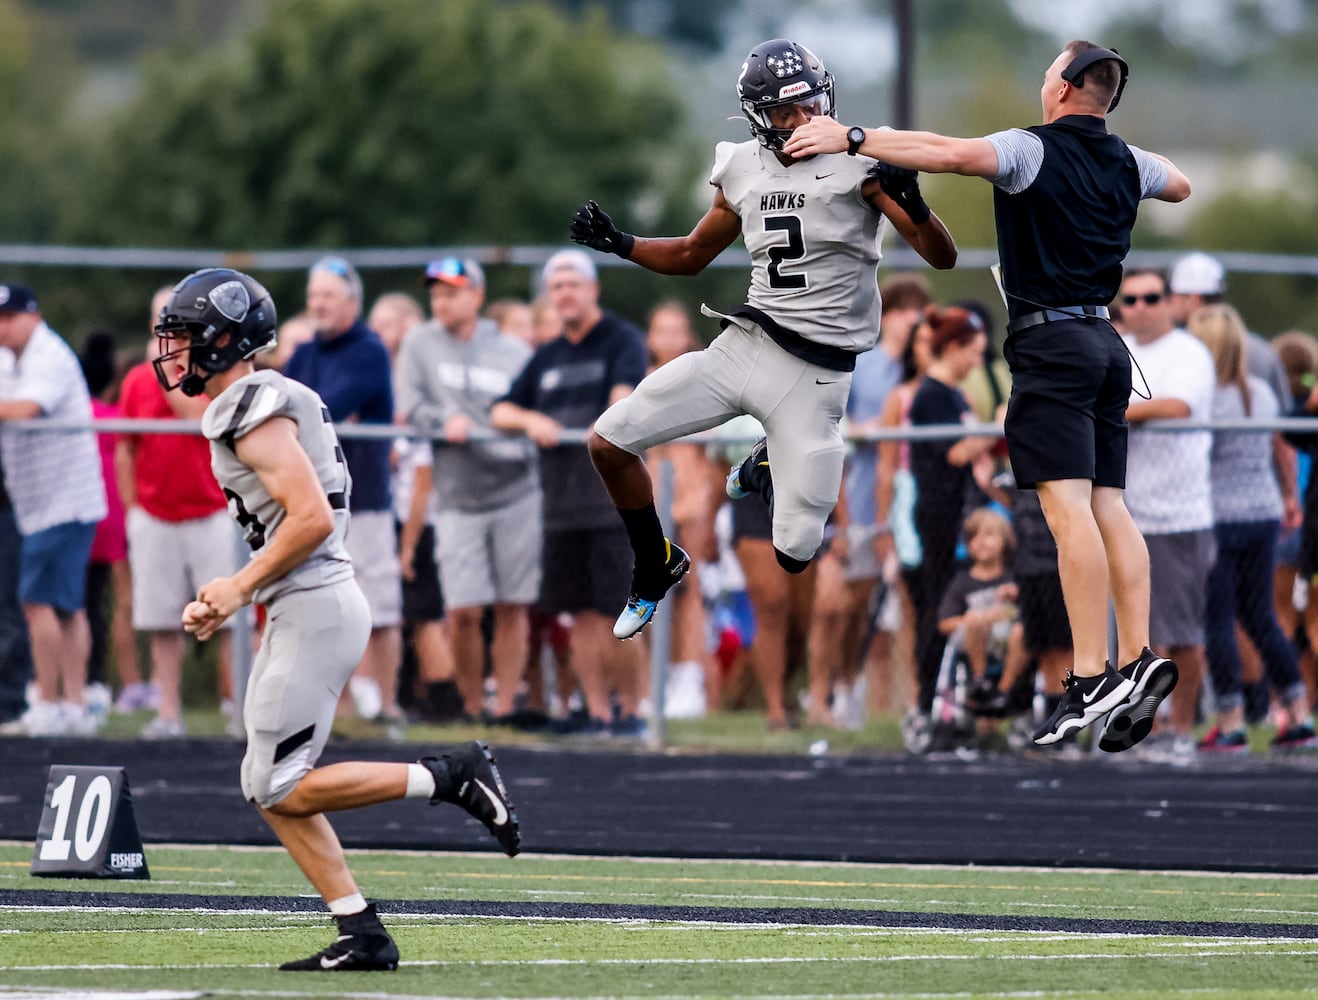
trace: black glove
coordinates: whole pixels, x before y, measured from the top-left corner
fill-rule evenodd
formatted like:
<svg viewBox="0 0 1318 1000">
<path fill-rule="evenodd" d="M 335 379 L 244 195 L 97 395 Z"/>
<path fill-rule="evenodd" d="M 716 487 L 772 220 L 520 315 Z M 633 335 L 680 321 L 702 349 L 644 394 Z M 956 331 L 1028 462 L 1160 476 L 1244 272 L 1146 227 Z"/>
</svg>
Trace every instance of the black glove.
<svg viewBox="0 0 1318 1000">
<path fill-rule="evenodd" d="M 921 225 L 929 219 L 931 211 L 923 199 L 918 184 L 918 173 L 914 169 L 898 167 L 880 160 L 869 171 L 866 177 L 872 177 L 877 179 L 883 192 L 903 209 L 914 224 Z"/>
<path fill-rule="evenodd" d="M 634 237 L 619 230 L 608 215 L 592 200 L 577 208 L 570 227 L 570 238 L 575 243 L 584 245 L 601 252 L 612 253 L 626 259 L 630 257 L 634 244 Z"/>
</svg>

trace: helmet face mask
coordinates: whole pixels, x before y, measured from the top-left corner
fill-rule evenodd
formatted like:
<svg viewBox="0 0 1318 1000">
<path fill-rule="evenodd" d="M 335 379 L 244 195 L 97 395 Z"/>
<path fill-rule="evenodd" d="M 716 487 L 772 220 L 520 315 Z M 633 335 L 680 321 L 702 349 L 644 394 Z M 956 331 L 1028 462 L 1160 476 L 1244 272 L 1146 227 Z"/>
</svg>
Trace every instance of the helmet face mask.
<svg viewBox="0 0 1318 1000">
<path fill-rule="evenodd" d="M 178 387 L 188 396 L 200 395 L 208 379 L 274 345 L 276 337 L 276 315 L 273 302 L 267 290 L 248 275 L 228 268 L 209 268 L 187 275 L 175 288 L 153 328 L 163 351 L 152 363 L 158 380 L 166 392 Z M 170 376 L 185 359 L 187 371 L 176 382 Z"/>
<path fill-rule="evenodd" d="M 743 64 L 737 85 L 740 104 L 752 134 L 766 148 L 780 152 L 799 121 L 789 127 L 783 127 L 792 117 L 791 108 L 803 119 L 825 115 L 835 118 L 834 79 L 815 55 L 803 46 L 786 39 L 775 39 L 756 46 Z"/>
</svg>

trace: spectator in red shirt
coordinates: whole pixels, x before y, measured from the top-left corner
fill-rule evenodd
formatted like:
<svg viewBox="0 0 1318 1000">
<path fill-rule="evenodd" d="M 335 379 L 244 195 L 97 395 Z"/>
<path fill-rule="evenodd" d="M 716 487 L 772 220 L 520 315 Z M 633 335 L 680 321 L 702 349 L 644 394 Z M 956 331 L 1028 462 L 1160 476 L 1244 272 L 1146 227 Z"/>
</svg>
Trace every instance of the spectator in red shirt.
<svg viewBox="0 0 1318 1000">
<path fill-rule="evenodd" d="M 174 738 L 186 733 L 180 712 L 181 666 L 187 640 L 181 625 L 183 610 L 204 583 L 236 572 L 236 543 L 225 496 L 211 472 L 209 442 L 195 434 L 120 435 L 116 452 L 116 476 L 125 508 L 133 591 L 134 628 L 150 632 L 151 674 L 159 693 L 158 715 L 144 728 L 143 737 Z M 123 418 L 199 420 L 207 404 L 206 397 L 189 398 L 176 389 L 166 393 L 157 380 L 149 359 L 128 371 L 121 390 L 120 407 Z M 230 701 L 231 632 L 226 629 L 217 634 L 221 699 Z M 162 287 L 152 300 L 151 319 L 153 323 L 173 290 Z M 157 351 L 154 335 L 148 353 L 152 357 Z"/>
<path fill-rule="evenodd" d="M 127 557 L 125 513 L 114 472 L 117 434 L 97 433 L 108 514 L 96 527 L 87 574 L 87 614 L 91 636 L 85 703 L 94 709 L 107 706 L 110 698 L 106 680 L 107 654 L 111 652 L 123 691 L 130 695 L 145 690 L 140 674 L 136 639 L 132 624 L 131 575 Z M 97 420 L 120 417 L 118 401 L 120 367 L 117 361 L 113 334 L 103 330 L 90 333 L 78 355 L 91 397 L 92 417 Z"/>
</svg>

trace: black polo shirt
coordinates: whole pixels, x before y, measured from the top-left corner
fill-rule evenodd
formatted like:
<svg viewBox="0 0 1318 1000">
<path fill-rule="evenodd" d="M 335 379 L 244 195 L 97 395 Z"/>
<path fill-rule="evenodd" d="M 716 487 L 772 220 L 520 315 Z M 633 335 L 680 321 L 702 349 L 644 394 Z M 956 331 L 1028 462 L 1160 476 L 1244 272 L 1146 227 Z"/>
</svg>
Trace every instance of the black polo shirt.
<svg viewBox="0 0 1318 1000">
<path fill-rule="evenodd" d="M 1043 157 L 1036 177 L 1017 194 L 995 186 L 995 220 L 1009 313 L 1013 318 L 1046 307 L 1109 304 L 1117 295 L 1140 199 L 1145 194 L 1135 152 L 1121 138 L 1108 132 L 1105 120 L 1089 115 L 1071 115 L 1026 130 L 1042 141 Z"/>
</svg>

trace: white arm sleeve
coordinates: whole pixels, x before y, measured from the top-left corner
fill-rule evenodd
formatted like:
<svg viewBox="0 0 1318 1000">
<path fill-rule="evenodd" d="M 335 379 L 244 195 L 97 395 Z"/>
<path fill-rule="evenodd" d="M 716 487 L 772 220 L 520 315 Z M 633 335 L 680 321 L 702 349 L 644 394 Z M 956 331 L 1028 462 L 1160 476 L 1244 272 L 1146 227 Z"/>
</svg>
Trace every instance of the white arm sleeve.
<svg viewBox="0 0 1318 1000">
<path fill-rule="evenodd" d="M 984 137 L 995 149 L 998 159 L 998 173 L 990 179 L 993 184 L 1008 194 L 1018 194 L 1028 188 L 1037 177 L 1042 165 L 1044 150 L 1042 140 L 1026 129 L 1014 128 L 988 135 Z"/>
<path fill-rule="evenodd" d="M 1167 165 L 1162 161 L 1138 147 L 1127 144 L 1138 165 L 1141 187 L 1141 199 L 1157 197 L 1164 191 L 1169 177 Z"/>
</svg>

